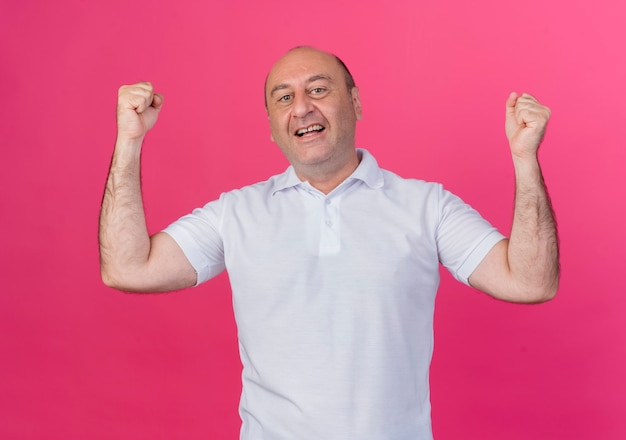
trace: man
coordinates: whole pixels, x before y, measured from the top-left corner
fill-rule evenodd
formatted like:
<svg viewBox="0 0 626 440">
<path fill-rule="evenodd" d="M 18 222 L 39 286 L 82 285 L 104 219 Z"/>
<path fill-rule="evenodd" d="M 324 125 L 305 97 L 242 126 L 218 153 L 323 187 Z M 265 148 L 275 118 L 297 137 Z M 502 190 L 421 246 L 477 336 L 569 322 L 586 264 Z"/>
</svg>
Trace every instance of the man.
<svg viewBox="0 0 626 440">
<path fill-rule="evenodd" d="M 140 189 L 140 149 L 145 134 L 155 123 L 164 99 L 147 82 L 120 88 L 118 104 L 118 135 L 102 207 L 100 226 L 101 266 L 104 283 L 126 291 L 153 292 L 184 288 L 203 282 L 227 268 L 231 282 L 243 365 L 243 390 L 241 399 L 242 439 L 370 439 L 411 440 L 431 438 L 428 370 L 432 352 L 432 321 L 440 261 L 456 278 L 499 299 L 516 302 L 543 302 L 555 296 L 559 275 L 558 250 L 555 224 L 536 155 L 551 112 L 529 95 L 511 94 L 506 103 L 506 129 L 516 174 L 515 212 L 510 238 L 506 239 L 472 209 L 437 184 L 402 178 L 379 167 L 368 151 L 355 149 L 355 122 L 362 117 L 359 91 L 345 65 L 336 56 L 308 47 L 299 47 L 290 51 L 272 67 L 266 82 L 266 100 L 272 137 L 292 165 L 287 171 L 264 182 L 228 192 L 150 238 L 146 229 Z"/>
</svg>

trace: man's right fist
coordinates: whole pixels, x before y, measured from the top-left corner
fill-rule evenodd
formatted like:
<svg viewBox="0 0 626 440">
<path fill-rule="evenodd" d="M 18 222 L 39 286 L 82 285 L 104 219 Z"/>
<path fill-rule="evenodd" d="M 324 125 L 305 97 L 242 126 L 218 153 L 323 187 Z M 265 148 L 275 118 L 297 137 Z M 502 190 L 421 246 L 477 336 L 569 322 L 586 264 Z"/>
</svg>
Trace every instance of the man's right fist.
<svg viewBox="0 0 626 440">
<path fill-rule="evenodd" d="M 159 112 L 163 103 L 163 96 L 154 92 L 152 84 L 148 82 L 141 82 L 136 84 L 121 86 L 118 92 L 117 117 L 118 140 L 124 140 L 129 141 L 142 140 L 146 133 L 153 127 L 157 120 Z"/>
</svg>

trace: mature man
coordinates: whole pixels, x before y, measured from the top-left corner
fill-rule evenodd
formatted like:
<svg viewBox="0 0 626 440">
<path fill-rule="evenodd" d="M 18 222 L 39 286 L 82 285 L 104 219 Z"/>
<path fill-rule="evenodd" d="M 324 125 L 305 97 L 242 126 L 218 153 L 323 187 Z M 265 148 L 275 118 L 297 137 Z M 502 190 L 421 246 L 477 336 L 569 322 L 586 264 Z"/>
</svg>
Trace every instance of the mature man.
<svg viewBox="0 0 626 440">
<path fill-rule="evenodd" d="M 556 293 L 559 275 L 557 234 L 537 157 L 550 112 L 530 95 L 511 94 L 506 103 L 506 129 L 516 174 L 515 212 L 510 238 L 506 239 L 467 205 L 437 184 L 402 178 L 378 167 L 370 153 L 355 148 L 355 122 L 362 117 L 359 91 L 345 65 L 335 56 L 306 46 L 290 51 L 272 67 L 266 82 L 266 100 L 272 137 L 291 163 L 287 171 L 264 182 L 231 191 L 173 223 L 166 230 L 150 237 L 146 228 L 140 188 L 140 150 L 145 134 L 155 123 L 164 99 L 147 82 L 120 88 L 118 104 L 118 135 L 102 207 L 100 226 L 101 270 L 105 284 L 126 291 L 155 292 L 184 288 L 206 281 L 227 268 L 231 281 L 244 370 L 241 403 L 242 439 L 327 439 L 415 440 L 431 438 L 428 372 L 433 347 L 432 322 L 440 261 L 457 279 L 504 301 L 539 302 L 551 299 Z"/>
</svg>

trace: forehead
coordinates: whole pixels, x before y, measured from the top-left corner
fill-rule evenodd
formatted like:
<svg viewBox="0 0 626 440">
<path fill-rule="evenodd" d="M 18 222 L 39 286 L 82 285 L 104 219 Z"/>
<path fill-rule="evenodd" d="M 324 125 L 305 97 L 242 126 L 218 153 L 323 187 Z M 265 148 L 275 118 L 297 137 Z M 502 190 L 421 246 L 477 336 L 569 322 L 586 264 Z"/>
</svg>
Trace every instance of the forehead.
<svg viewBox="0 0 626 440">
<path fill-rule="evenodd" d="M 332 80 L 336 80 L 343 77 L 343 72 L 339 63 L 333 55 L 311 48 L 299 48 L 291 51 L 279 60 L 272 68 L 268 76 L 266 86 L 266 93 L 272 90 L 277 86 L 282 85 L 288 86 L 295 85 L 300 82 L 305 82 L 314 77 L 322 76 Z"/>
</svg>

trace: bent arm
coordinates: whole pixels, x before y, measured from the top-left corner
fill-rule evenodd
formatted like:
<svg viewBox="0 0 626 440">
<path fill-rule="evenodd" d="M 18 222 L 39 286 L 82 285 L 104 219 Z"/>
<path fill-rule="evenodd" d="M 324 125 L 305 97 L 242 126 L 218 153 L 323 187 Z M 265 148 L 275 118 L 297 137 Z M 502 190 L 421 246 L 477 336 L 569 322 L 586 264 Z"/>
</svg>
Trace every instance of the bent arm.
<svg viewBox="0 0 626 440">
<path fill-rule="evenodd" d="M 559 255 L 558 240 L 555 221 L 550 201 L 543 180 L 539 164 L 524 163 L 516 166 L 516 192 L 514 218 L 509 239 L 499 242 L 487 255 L 471 275 L 469 281 L 472 286 L 496 298 L 511 302 L 534 303 L 547 301 L 553 298 L 557 291 L 559 279 Z"/>
<path fill-rule="evenodd" d="M 509 240 L 502 240 L 490 251 L 469 278 L 470 284 L 480 290 L 495 297 L 506 301 L 532 303 L 550 300 L 556 295 L 559 281 L 559 246 L 555 218 L 546 188 L 537 156 L 538 148 L 542 140 L 550 113 L 549 109 L 542 106 L 530 95 L 517 96 L 512 94 L 507 102 L 507 133 L 511 147 L 515 171 L 516 187 L 514 216 Z"/>
<path fill-rule="evenodd" d="M 146 225 L 141 189 L 140 166 L 141 147 L 146 133 L 155 123 L 163 98 L 153 94 L 151 85 L 143 83 L 138 85 L 121 88 L 118 103 L 118 135 L 104 194 L 100 216 L 99 229 L 100 259 L 102 280 L 105 284 L 120 290 L 139 292 L 159 292 L 175 290 L 194 285 L 196 281 L 196 273 L 175 241 L 168 234 L 160 233 L 150 237 Z"/>
</svg>

